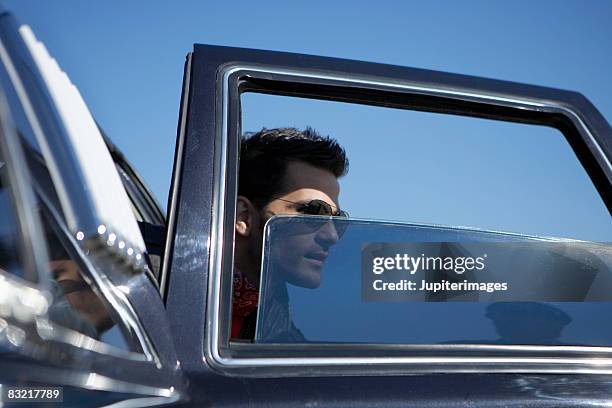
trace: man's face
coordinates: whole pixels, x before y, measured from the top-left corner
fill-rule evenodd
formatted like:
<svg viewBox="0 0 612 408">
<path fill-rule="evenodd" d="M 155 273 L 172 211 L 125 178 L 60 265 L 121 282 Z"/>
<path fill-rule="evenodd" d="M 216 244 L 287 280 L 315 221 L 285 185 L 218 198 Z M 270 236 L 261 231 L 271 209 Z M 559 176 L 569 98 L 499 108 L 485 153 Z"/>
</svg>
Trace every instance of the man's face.
<svg viewBox="0 0 612 408">
<path fill-rule="evenodd" d="M 90 287 L 66 294 L 65 297 L 74 309 L 85 319 L 95 326 L 100 333 L 108 329 L 114 325 L 104 303 L 101 299 Z M 49 265 L 55 276 L 55 279 L 60 283 L 64 281 L 77 282 L 83 282 L 83 278 L 77 264 L 73 261 L 69 259 L 57 260 L 51 261 Z"/>
<path fill-rule="evenodd" d="M 330 247 L 336 243 L 339 238 L 333 223 L 329 222 L 324 224 L 320 228 L 284 237 L 277 237 L 278 245 L 274 245 L 271 261 L 275 263 L 283 272 L 285 281 L 301 287 L 316 288 L 321 284 L 321 271 Z M 336 177 L 330 172 L 313 166 L 303 162 L 289 162 L 283 183 L 285 193 L 278 195 L 261 210 L 262 227 L 268 219 L 275 215 L 303 214 L 299 211 L 300 204 L 305 204 L 313 200 L 321 200 L 331 205 L 334 211 L 338 210 L 339 185 Z"/>
</svg>

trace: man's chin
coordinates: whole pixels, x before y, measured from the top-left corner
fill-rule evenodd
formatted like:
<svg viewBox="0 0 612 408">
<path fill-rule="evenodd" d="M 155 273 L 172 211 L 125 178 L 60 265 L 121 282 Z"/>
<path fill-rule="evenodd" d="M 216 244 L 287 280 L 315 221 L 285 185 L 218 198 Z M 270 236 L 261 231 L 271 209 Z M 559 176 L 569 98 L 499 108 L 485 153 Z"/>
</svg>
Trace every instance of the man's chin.
<svg viewBox="0 0 612 408">
<path fill-rule="evenodd" d="M 310 289 L 315 289 L 319 287 L 321 283 L 320 276 L 319 277 L 308 279 L 303 280 L 299 285 L 299 286 Z"/>
<path fill-rule="evenodd" d="M 319 287 L 321 283 L 321 275 L 322 269 L 320 264 L 309 263 L 309 260 L 306 260 L 305 265 L 299 268 L 300 270 L 299 272 L 292 274 L 288 280 L 288 282 L 296 286 L 312 289 L 315 289 Z"/>
</svg>

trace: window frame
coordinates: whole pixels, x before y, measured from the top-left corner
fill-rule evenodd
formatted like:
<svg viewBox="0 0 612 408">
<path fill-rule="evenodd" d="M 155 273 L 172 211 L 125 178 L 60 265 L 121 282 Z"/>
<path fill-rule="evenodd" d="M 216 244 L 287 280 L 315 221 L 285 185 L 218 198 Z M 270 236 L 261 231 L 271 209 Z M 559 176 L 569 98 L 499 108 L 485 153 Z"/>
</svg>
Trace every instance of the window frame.
<svg viewBox="0 0 612 408">
<path fill-rule="evenodd" d="M 291 54 L 259 52 L 253 56 L 243 49 L 243 61 L 220 64 L 216 77 L 216 103 L 214 181 L 207 300 L 207 329 L 205 333 L 205 356 L 209 364 L 224 372 L 251 376 L 312 375 L 466 372 L 612 373 L 612 347 L 459 345 L 328 345 L 297 344 L 285 345 L 229 343 L 229 325 L 231 317 L 231 273 L 233 265 L 233 229 L 235 209 L 240 128 L 240 93 L 247 91 L 305 97 L 427 111 L 550 125 L 563 133 L 597 189 L 608 209 L 612 213 L 610 146 L 610 126 L 584 97 L 577 93 L 443 73 L 318 57 L 311 57 L 292 66 Z M 277 65 L 262 63 L 262 53 L 285 63 Z M 333 68 L 333 61 L 340 61 L 345 71 Z M 420 82 L 418 77 L 429 77 L 429 82 Z M 412 103 L 400 102 L 407 97 L 412 97 Z M 393 72 L 396 78 L 381 76 Z M 347 67 L 357 68 L 353 74 Z"/>
</svg>

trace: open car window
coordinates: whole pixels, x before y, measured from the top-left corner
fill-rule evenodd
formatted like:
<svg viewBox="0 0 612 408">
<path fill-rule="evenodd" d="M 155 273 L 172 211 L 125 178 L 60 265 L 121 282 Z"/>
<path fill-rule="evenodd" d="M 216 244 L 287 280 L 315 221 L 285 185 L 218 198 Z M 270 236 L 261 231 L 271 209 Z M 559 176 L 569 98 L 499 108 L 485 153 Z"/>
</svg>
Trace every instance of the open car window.
<svg viewBox="0 0 612 408">
<path fill-rule="evenodd" d="M 612 222 L 606 204 L 573 150 L 571 131 L 554 126 L 368 105 L 244 91 L 241 95 L 242 142 L 240 164 L 250 169 L 239 176 L 233 302 L 233 336 L 256 343 L 415 344 L 562 345 L 611 346 L 612 334 L 605 323 L 610 310 Z M 252 203 L 262 222 L 266 222 L 258 283 L 247 273 L 258 264 L 248 263 L 248 238 L 240 233 L 245 197 Z M 348 166 L 343 173 L 333 174 L 334 166 L 318 157 L 325 153 L 291 140 L 315 138 L 320 145 L 330 140 L 343 148 Z M 308 206 L 311 201 L 326 201 L 336 216 L 322 221 Z M 280 164 L 258 161 L 257 154 L 265 156 L 270 145 Z M 257 291 L 257 311 L 246 313 L 254 295 Z M 284 176 L 275 181 L 266 165 Z M 264 191 L 271 196 L 262 204 L 257 203 Z M 248 327 L 256 313 L 255 333 Z M 244 289 L 247 285 L 258 286 L 260 291 Z M 287 139 L 285 147 L 274 139 Z M 290 156 L 301 149 L 297 159 Z M 458 261 L 461 270 L 452 270 Z"/>
<path fill-rule="evenodd" d="M 541 236 L 550 236 L 604 242 L 612 242 L 612 221 L 606 205 L 570 143 L 572 136 L 553 126 L 420 111 L 290 96 L 247 92 L 241 94 L 242 134 L 253 134 L 265 128 L 311 128 L 321 135 L 330 137 L 345 149 L 349 164 L 347 174 L 339 177 L 339 206 L 353 217 L 378 220 L 458 226 Z"/>
</svg>

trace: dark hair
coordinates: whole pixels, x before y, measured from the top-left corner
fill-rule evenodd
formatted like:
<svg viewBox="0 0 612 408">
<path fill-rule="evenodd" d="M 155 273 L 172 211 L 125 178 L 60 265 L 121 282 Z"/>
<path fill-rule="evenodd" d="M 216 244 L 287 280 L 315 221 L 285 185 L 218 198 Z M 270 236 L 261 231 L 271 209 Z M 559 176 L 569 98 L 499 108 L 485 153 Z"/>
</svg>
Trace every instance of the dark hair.
<svg viewBox="0 0 612 408">
<path fill-rule="evenodd" d="M 348 161 L 345 150 L 333 139 L 328 136 L 322 136 L 308 126 L 303 132 L 295 128 L 286 128 L 264 129 L 255 133 L 246 133 L 241 140 L 241 145 L 238 194 L 246 197 L 259 208 L 265 206 L 273 197 L 281 192 L 284 177 L 288 162 L 300 161 L 331 172 L 338 178 L 348 173 Z"/>
</svg>

